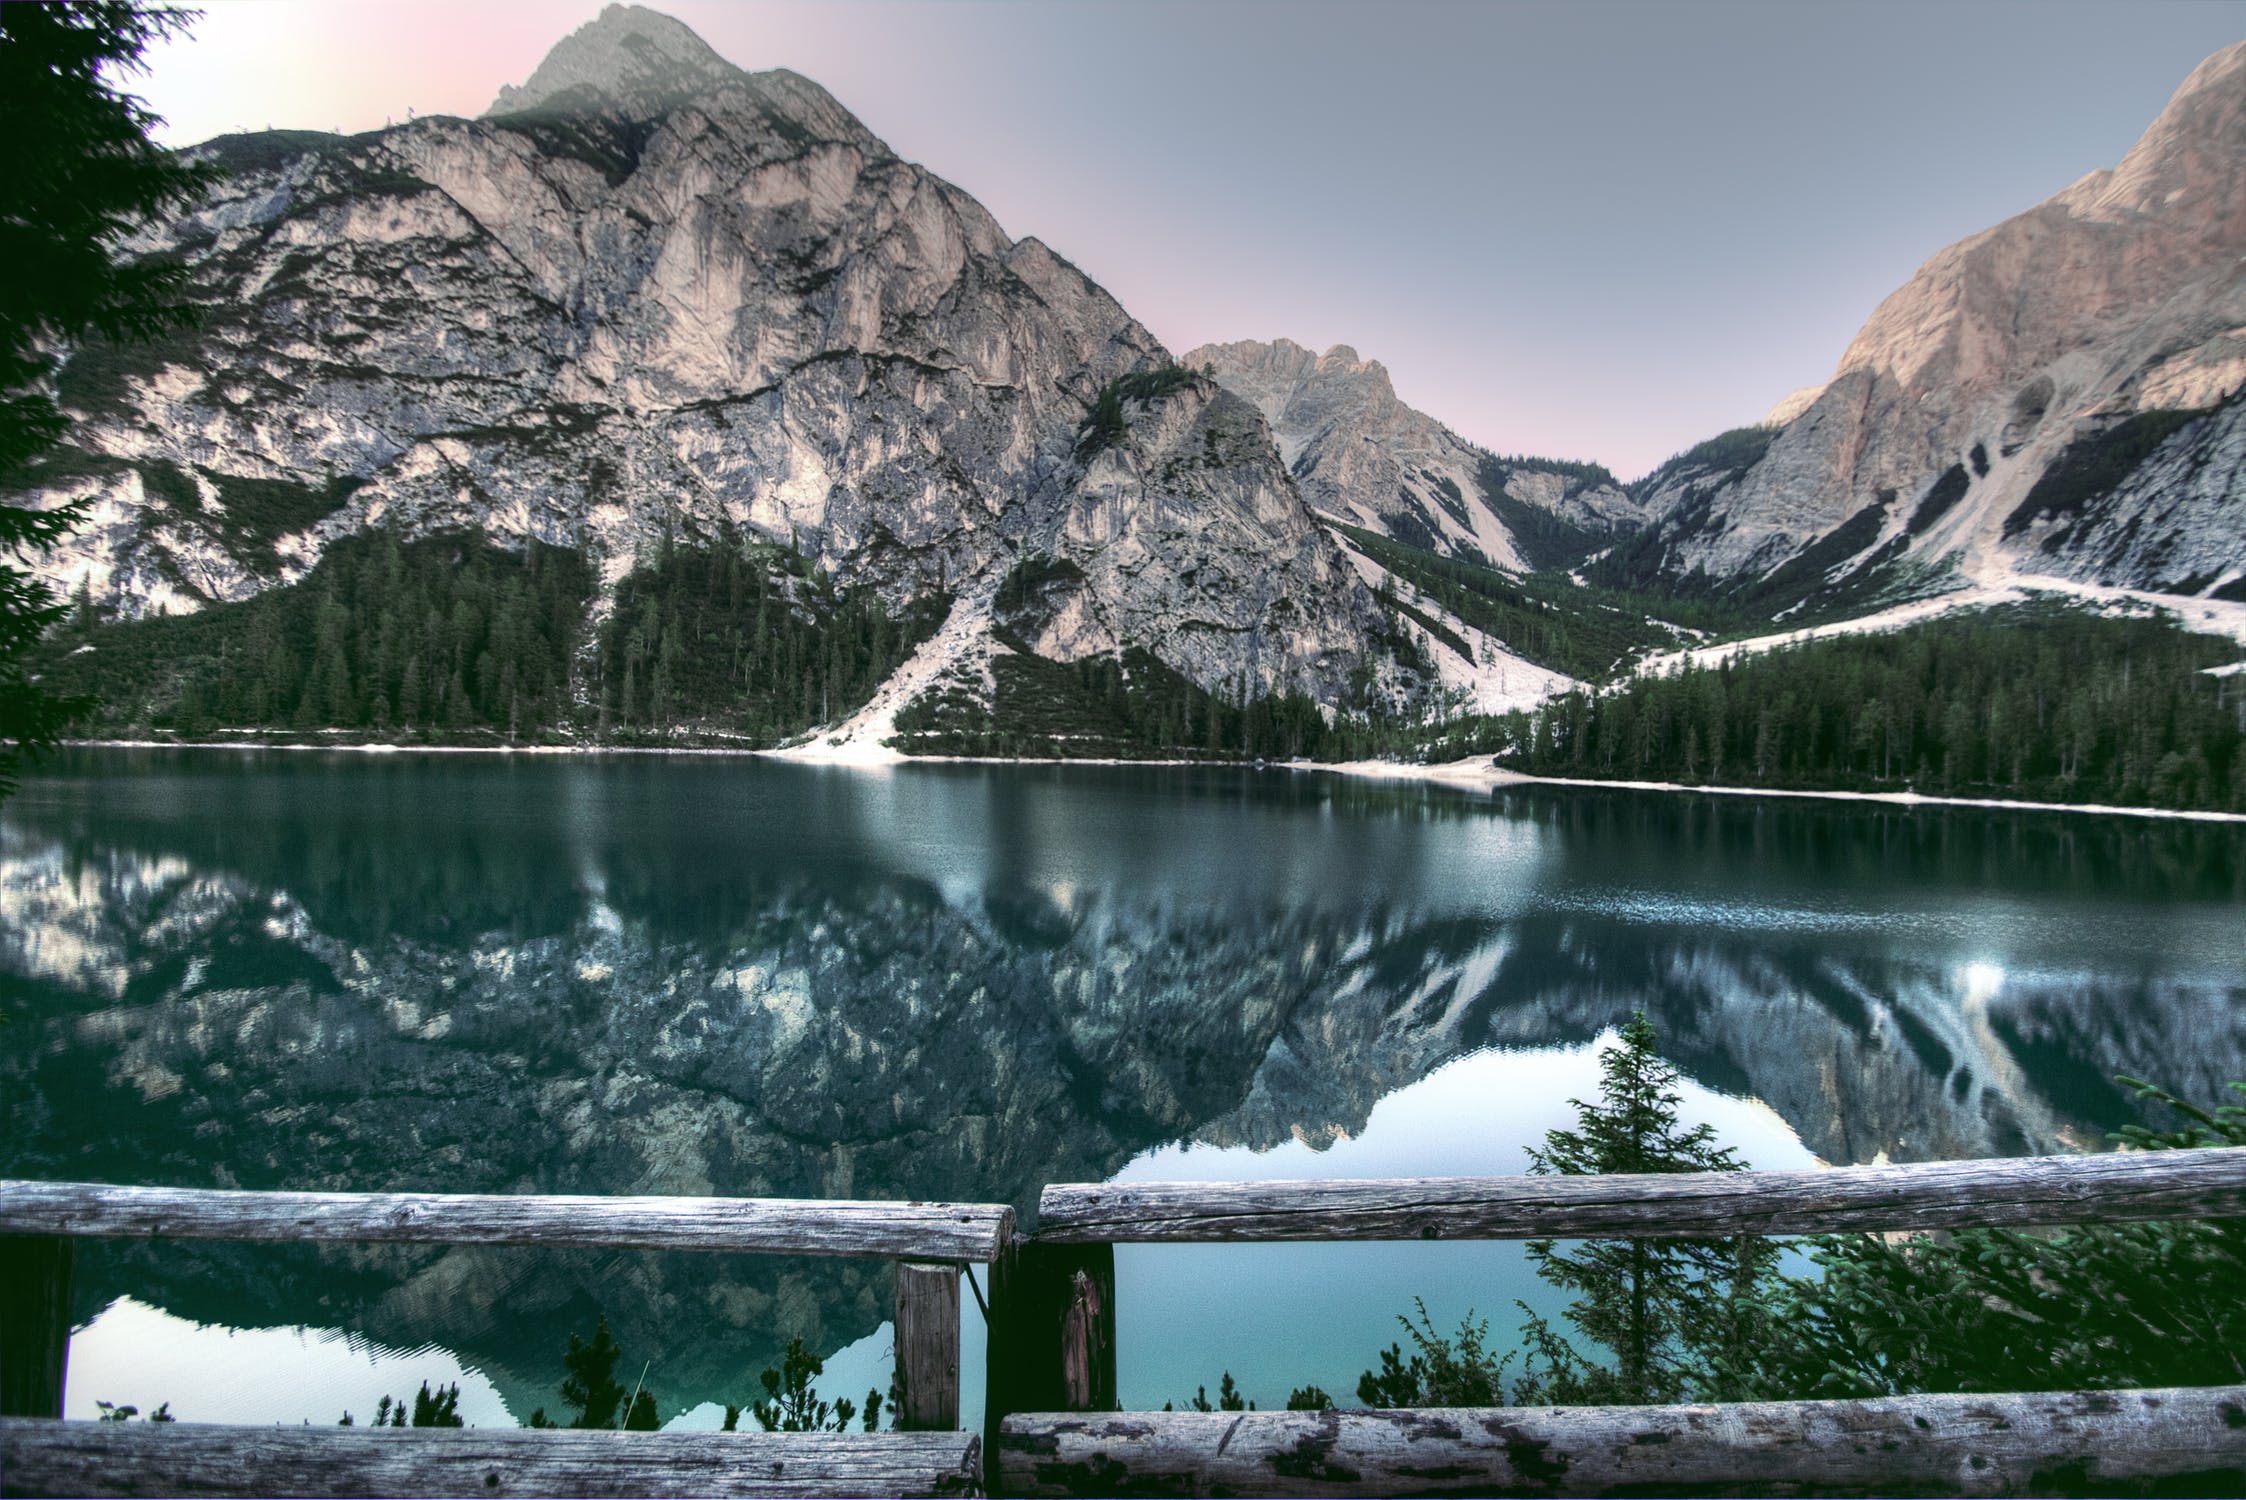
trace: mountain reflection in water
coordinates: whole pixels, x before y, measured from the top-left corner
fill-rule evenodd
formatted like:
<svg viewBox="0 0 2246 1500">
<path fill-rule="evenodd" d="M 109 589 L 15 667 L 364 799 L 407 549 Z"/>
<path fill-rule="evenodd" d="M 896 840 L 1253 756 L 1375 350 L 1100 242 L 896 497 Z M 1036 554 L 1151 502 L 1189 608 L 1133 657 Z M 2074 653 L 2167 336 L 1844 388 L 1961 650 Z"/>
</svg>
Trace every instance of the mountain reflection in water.
<svg viewBox="0 0 2246 1500">
<path fill-rule="evenodd" d="M 1423 1108 L 1377 1130 L 1383 1172 L 1505 1170 L 1595 1074 L 1588 1045 L 1641 1006 L 1674 1060 L 1759 1152 L 1846 1162 L 2095 1149 L 2137 1110 L 2115 1072 L 2146 1075 L 2203 1099 L 2246 1066 L 2246 830 L 2147 820 L 1600 792 L 1497 793 L 1246 769 L 928 766 L 866 771 L 720 758 L 310 754 L 76 750 L 0 809 L 0 1174 L 264 1188 L 928 1197 L 1033 1203 L 1042 1183 L 1117 1175 L 1313 1175 L 1391 1099 L 1461 1059 L 1547 1053 L 1503 1070 L 1518 1118 Z M 866 1337 L 886 1317 L 887 1268 L 875 1262 L 391 1247 L 315 1249 L 102 1242 L 81 1251 L 77 1317 L 127 1294 L 179 1317 L 243 1328 L 314 1324 L 399 1349 L 439 1344 L 486 1374 L 517 1416 L 554 1399 L 563 1334 L 603 1310 L 672 1410 L 740 1395 L 793 1331 L 827 1351 Z M 1141 1328 L 1184 1328 L 1233 1297 L 1251 1263 L 1230 1250 L 1167 1261 Z M 1315 1349 L 1325 1299 L 1355 1298 L 1300 1260 L 1252 1267 L 1286 1286 L 1308 1369 L 1362 1368 L 1372 1348 Z M 1135 1347 L 1125 1298 L 1125 1396 L 1157 1405 L 1245 1355 Z M 1517 1288 L 1472 1288 L 1428 1261 L 1435 1303 L 1502 1312 Z M 1404 1247 L 1351 1247 L 1402 1278 Z"/>
</svg>

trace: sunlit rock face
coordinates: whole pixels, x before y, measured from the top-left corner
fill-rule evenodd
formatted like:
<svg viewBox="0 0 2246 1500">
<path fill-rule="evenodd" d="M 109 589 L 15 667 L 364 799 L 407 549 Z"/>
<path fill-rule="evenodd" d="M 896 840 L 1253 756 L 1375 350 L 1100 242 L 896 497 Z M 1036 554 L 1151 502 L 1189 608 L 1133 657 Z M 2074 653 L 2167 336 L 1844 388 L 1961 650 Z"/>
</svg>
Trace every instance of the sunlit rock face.
<svg viewBox="0 0 2246 1500">
<path fill-rule="evenodd" d="M 1500 464 L 1437 421 L 1398 400 L 1386 368 L 1340 344 L 1320 354 L 1284 339 L 1203 345 L 1182 356 L 1184 365 L 1209 370 L 1221 385 L 1253 404 L 1270 424 L 1286 463 L 1312 505 L 1328 514 L 1418 547 L 1516 569 L 1534 565 L 1538 557 L 1500 510 L 1504 502 L 1533 508 L 1599 536 L 1635 529 L 1647 512 L 1627 491 L 1612 483 L 1539 467 L 1535 459 Z"/>
<path fill-rule="evenodd" d="M 465 528 L 589 550 L 609 588 L 656 539 L 742 533 L 801 545 L 849 585 L 870 584 L 889 598 L 984 589 L 1025 553 L 1056 549 L 1083 568 L 1096 637 L 1145 646 L 1207 687 L 1282 684 L 1332 700 L 1344 675 L 1333 662 L 1377 658 L 1375 604 L 1310 517 L 1253 412 L 1233 417 L 1225 462 L 1196 467 L 1189 483 L 1114 468 L 1199 432 L 1136 433 L 1101 465 L 1079 454 L 1080 427 L 1104 385 L 1168 359 L 1151 335 L 1073 265 L 1034 239 L 1013 239 L 967 194 L 893 153 L 817 85 L 786 71 L 742 73 L 664 16 L 611 6 L 477 120 L 429 118 L 351 138 L 289 133 L 220 139 L 205 150 L 234 174 L 208 201 L 134 247 L 187 263 L 206 324 L 153 348 L 82 350 L 60 380 L 77 447 L 42 472 L 43 494 L 89 501 L 88 521 L 43 566 L 57 582 L 127 616 L 238 599 L 301 576 L 334 538 L 379 525 L 416 535 Z M 1161 423 L 1205 426 L 1194 403 Z"/>
<path fill-rule="evenodd" d="M 1737 475 L 1683 476 L 1646 498 L 1669 509 L 1670 567 L 1735 577 L 1766 573 L 1845 521 L 1885 504 L 1852 558 L 1889 548 L 1929 567 L 1917 586 L 1939 586 L 1939 569 L 1991 580 L 2015 573 L 2186 592 L 2223 588 L 2246 566 L 2246 463 L 2242 463 L 2239 395 L 2246 386 L 2246 285 L 2237 272 L 2246 243 L 2246 42 L 2203 62 L 2117 167 L 2095 171 L 2041 205 L 1939 252 L 1876 310 L 1844 355 L 1832 381 L 1801 410 L 1780 409 L 1784 429 L 1754 465 Z M 2158 442 L 2108 450 L 2103 466 L 2080 462 L 2134 415 L 2200 413 Z M 2070 452 L 2088 476 L 2065 496 L 2036 485 L 2065 466 Z M 1961 493 L 1920 511 L 1953 465 L 1966 477 Z"/>
</svg>

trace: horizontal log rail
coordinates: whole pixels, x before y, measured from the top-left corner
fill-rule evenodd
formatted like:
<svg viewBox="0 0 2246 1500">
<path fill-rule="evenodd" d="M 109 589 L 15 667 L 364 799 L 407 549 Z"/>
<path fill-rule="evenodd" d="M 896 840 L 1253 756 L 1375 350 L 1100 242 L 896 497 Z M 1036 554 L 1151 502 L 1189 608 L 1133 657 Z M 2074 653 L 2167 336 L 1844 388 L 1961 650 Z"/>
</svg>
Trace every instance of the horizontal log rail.
<svg viewBox="0 0 2246 1500">
<path fill-rule="evenodd" d="M 0 1418 L 0 1494 L 63 1496 L 707 1496 L 744 1494 L 786 1496 L 955 1496 L 981 1493 L 980 1439 L 966 1433 L 623 1433 L 474 1428 L 397 1430 L 78 1422 Z"/>
<path fill-rule="evenodd" d="M 1000 1424 L 995 1466 L 1000 1493 L 1009 1495 L 1326 1496 L 1503 1494 L 1521 1496 L 1669 1495 L 1871 1495 L 2246 1494 L 2246 1385 L 2230 1387 L 1675 1406 L 1228 1413 L 1013 1414 Z"/>
<path fill-rule="evenodd" d="M 699 1197 L 643 1197 L 394 1193 L 263 1192 L 0 1180 L 0 1235 L 148 1237 L 245 1241 L 426 1243 L 745 1252 L 904 1258 L 940 1262 L 991 1262 L 1013 1235 L 1012 1207 L 994 1204 Z"/>
<path fill-rule="evenodd" d="M 1056 1246 L 1142 1242 L 1241 1242 L 1629 1236 L 1647 1238 L 1928 1230 L 1974 1226 L 2032 1227 L 2174 1218 L 2246 1217 L 2246 1146 L 1824 1169 L 1663 1175 L 1543 1176 L 1217 1183 L 1053 1184 L 1042 1193 L 1034 1242 Z"/>
</svg>

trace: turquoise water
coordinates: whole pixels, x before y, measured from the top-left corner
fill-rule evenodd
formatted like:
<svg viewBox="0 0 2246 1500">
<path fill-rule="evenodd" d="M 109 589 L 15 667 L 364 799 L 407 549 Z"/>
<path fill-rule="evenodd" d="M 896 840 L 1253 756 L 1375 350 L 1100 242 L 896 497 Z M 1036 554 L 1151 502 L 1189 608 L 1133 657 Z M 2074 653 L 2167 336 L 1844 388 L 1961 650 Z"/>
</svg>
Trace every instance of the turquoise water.
<svg viewBox="0 0 2246 1500">
<path fill-rule="evenodd" d="M 859 770 L 737 759 L 75 750 L 0 810 L 0 1174 L 270 1188 L 723 1193 L 1009 1200 L 1028 1213 L 1045 1181 L 1506 1172 L 1595 1085 L 1600 1039 L 1642 1006 L 1687 1077 L 1687 1105 L 1760 1167 L 2094 1149 L 2137 1109 L 2113 1073 L 2144 1074 L 2201 1097 L 2246 1072 L 2246 830 L 2148 820 L 1589 791 L 1474 792 L 1252 769 L 930 766 Z M 472 1421 L 514 1420 L 556 1400 L 562 1342 L 604 1313 L 672 1420 L 708 1421 L 795 1332 L 829 1355 L 835 1394 L 886 1384 L 888 1276 L 877 1262 L 453 1249 L 313 1249 L 99 1242 L 80 1254 L 70 1406 L 167 1400 L 188 1420 L 328 1420 L 429 1379 L 460 1380 Z M 1263 1405 L 1310 1381 L 1346 1396 L 1417 1294 L 1445 1325 L 1475 1309 L 1506 1330 L 1541 1292 L 1511 1245 L 1126 1247 L 1118 1254 L 1122 1393 L 1127 1406 L 1182 1400 L 1229 1368 Z"/>
</svg>

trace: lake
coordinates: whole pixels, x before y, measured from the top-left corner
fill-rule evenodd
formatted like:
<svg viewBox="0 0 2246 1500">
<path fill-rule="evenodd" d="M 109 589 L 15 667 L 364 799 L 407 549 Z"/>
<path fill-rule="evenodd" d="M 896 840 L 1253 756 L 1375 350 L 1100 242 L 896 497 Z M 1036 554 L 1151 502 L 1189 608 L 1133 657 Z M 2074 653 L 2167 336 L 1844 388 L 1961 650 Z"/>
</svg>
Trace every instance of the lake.
<svg viewBox="0 0 2246 1500">
<path fill-rule="evenodd" d="M 1508 1173 L 1597 1086 L 1600 1039 L 1642 1007 L 1685 1076 L 1685 1109 L 1760 1167 L 2096 1150 L 2140 1109 L 2115 1073 L 2142 1075 L 2203 1101 L 2246 1072 L 2246 828 L 2144 819 L 1566 789 L 1469 790 L 1274 769 L 919 765 L 867 770 L 707 756 L 521 756 L 75 749 L 48 763 L 0 815 L 0 1175 L 247 1188 L 929 1197 L 1033 1204 L 1046 1181 Z M 498 1423 L 557 1408 L 563 1342 L 604 1315 L 671 1422 L 708 1425 L 795 1333 L 828 1358 L 830 1394 L 888 1384 L 888 1270 L 878 1262 L 427 1247 L 333 1248 L 80 1242 L 67 1410 L 167 1401 L 184 1420 L 330 1422 L 429 1380 L 460 1381 L 468 1420 Z M 1416 1295 L 1446 1328 L 1472 1309 L 1502 1335 L 1550 1301 L 1511 1245 L 1122 1247 L 1118 1255 L 1121 1400 L 1155 1408 L 1231 1372 L 1266 1407 L 1312 1381 L 1346 1401 Z M 966 1307 L 968 1420 L 980 1403 L 980 1314 Z"/>
</svg>

